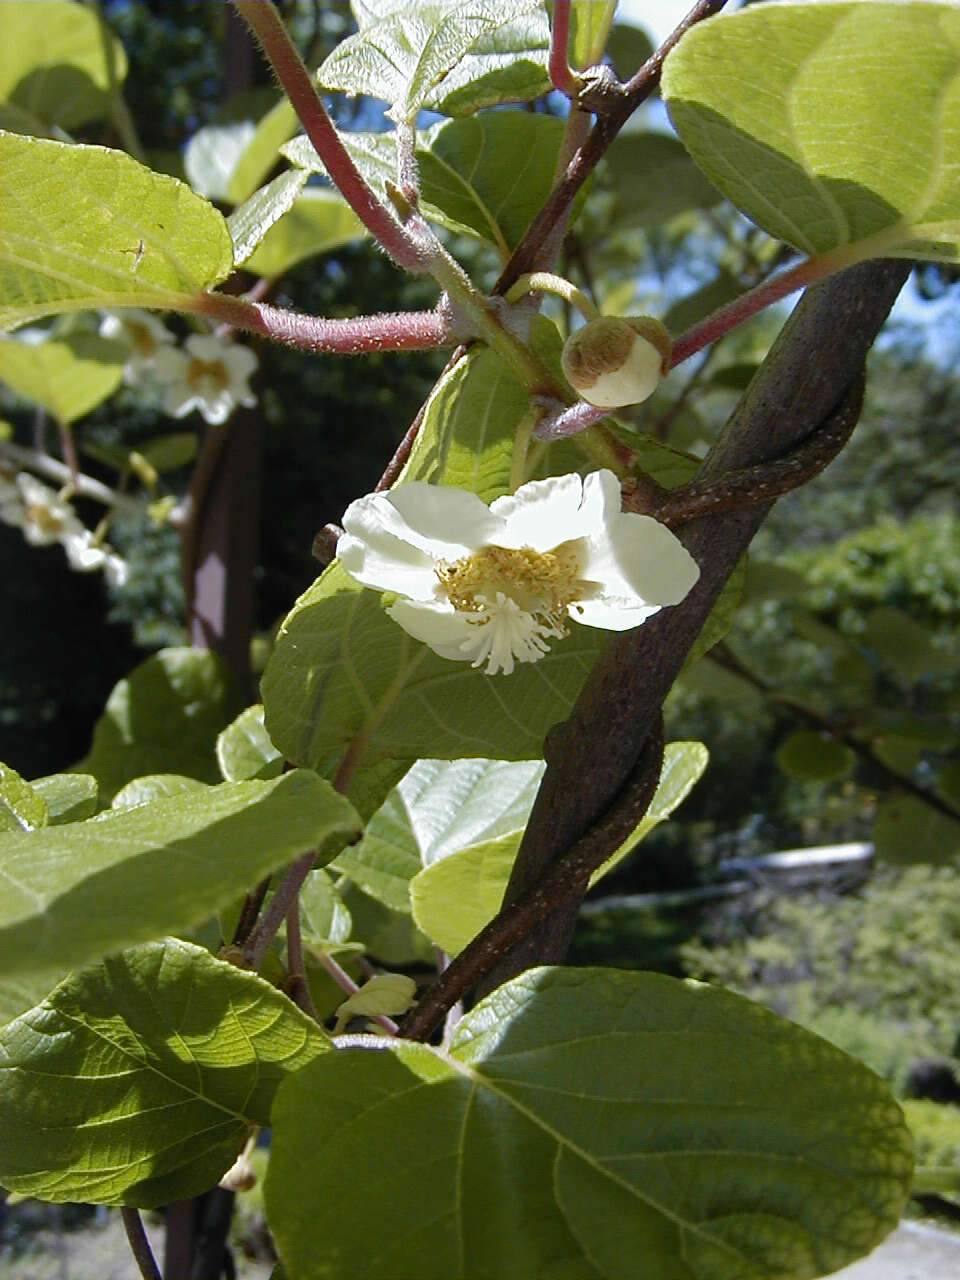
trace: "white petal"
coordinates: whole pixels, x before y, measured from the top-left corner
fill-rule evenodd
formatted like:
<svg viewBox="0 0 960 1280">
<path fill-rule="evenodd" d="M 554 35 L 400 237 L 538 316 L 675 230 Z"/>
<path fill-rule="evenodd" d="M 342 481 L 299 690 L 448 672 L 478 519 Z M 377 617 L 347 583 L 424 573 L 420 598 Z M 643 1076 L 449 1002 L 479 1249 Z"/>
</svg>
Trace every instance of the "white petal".
<svg viewBox="0 0 960 1280">
<path fill-rule="evenodd" d="M 154 369 L 157 375 L 165 380 L 174 381 L 185 381 L 187 369 L 191 360 L 180 348 L 163 347 L 157 353 L 154 359 Z"/>
<path fill-rule="evenodd" d="M 163 402 L 163 410 L 168 415 L 180 419 L 190 413 L 199 401 L 188 386 L 183 383 L 172 383 L 165 391 Z"/>
<path fill-rule="evenodd" d="M 700 576 L 697 564 L 672 532 L 650 517 L 632 513 L 618 515 L 605 533 L 588 539 L 585 545 L 585 558 L 581 572 L 584 579 L 597 585 L 598 590 L 587 599 L 622 599 L 633 607 L 676 604 L 684 598 Z"/>
<path fill-rule="evenodd" d="M 399 600 L 387 609 L 387 614 L 409 634 L 427 645 L 440 656 L 450 659 L 462 661 L 470 661 L 474 654 L 464 651 L 464 645 L 469 646 L 476 628 L 464 613 L 457 613 L 447 602 L 432 604 Z"/>
<path fill-rule="evenodd" d="M 235 406 L 235 401 L 229 391 L 225 390 L 213 395 L 200 393 L 195 396 L 195 403 L 198 410 L 207 423 L 214 425 L 221 425 L 227 421 Z"/>
<path fill-rule="evenodd" d="M 653 604 L 634 608 L 630 602 L 611 598 L 576 602 L 568 611 L 570 618 L 585 625 L 597 628 L 618 631 L 628 630 L 640 625 L 655 613 L 659 612 L 661 606 Z"/>
<path fill-rule="evenodd" d="M 346 571 L 363 586 L 392 591 L 415 600 L 431 600 L 440 590 L 432 557 L 373 524 L 374 512 L 368 511 L 362 517 L 362 527 L 359 521 L 351 521 L 353 529 L 363 527 L 363 534 L 344 533 L 337 543 L 337 556 Z"/>
<path fill-rule="evenodd" d="M 219 357 L 226 366 L 232 378 L 245 381 L 257 367 L 257 357 L 246 345 L 232 344 L 223 346 Z"/>
<path fill-rule="evenodd" d="M 608 526 L 621 515 L 621 485 L 617 476 L 608 469 L 602 469 L 586 476 L 583 482 L 583 498 L 581 513 L 585 534 L 592 534 Z"/>
<path fill-rule="evenodd" d="M 583 491 L 583 480 L 576 473 L 528 482 L 517 489 L 515 493 L 498 498 L 491 505 L 490 510 L 507 522 L 498 544 L 512 548 L 528 546 L 538 551 L 549 551 L 564 541 L 582 536 L 585 531 L 580 527 L 580 513 Z"/>
<path fill-rule="evenodd" d="M 456 488 L 411 482 L 386 493 L 368 495 L 351 504 L 344 516 L 344 528 L 362 538 L 366 536 L 362 526 L 368 505 L 375 510 L 376 525 L 437 559 L 455 560 L 485 544 L 494 541 L 504 525 L 474 493 Z"/>
<path fill-rule="evenodd" d="M 192 357 L 207 363 L 216 363 L 222 361 L 226 350 L 226 344 L 213 334 L 193 334 L 186 339 L 184 346 Z"/>
</svg>

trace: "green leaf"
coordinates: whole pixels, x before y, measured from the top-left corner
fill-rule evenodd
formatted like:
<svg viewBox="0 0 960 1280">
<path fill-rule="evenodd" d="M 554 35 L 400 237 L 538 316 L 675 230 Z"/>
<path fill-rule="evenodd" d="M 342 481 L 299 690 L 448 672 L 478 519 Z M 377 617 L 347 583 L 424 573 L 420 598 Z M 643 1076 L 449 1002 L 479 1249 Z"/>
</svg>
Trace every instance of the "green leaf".
<svg viewBox="0 0 960 1280">
<path fill-rule="evenodd" d="M 522 665 L 509 677 L 487 677 L 467 664 L 442 659 L 408 635 L 382 611 L 378 594 L 355 585 L 335 561 L 296 604 L 284 623 L 262 680 L 266 727 L 272 739 L 288 760 L 328 773 L 354 740 L 364 745 L 357 764 L 361 774 L 391 759 L 483 757 L 493 759 L 539 759 L 546 730 L 567 714 L 607 635 L 572 623 L 570 636 L 556 643 L 540 662 Z M 398 778 L 388 776 L 379 801 Z"/>
<path fill-rule="evenodd" d="M 288 99 L 284 97 L 260 119 L 236 162 L 226 187 L 226 197 L 231 203 L 240 204 L 251 196 L 278 161 L 278 152 L 281 145 L 293 136 L 299 126 L 299 121 Z"/>
<path fill-rule="evenodd" d="M 463 488 L 477 493 L 486 503 L 509 491 L 516 431 L 530 404 L 529 392 L 492 349 L 481 345 L 473 350 L 442 377 L 431 392 L 421 426 L 398 483 L 414 480 Z"/>
<path fill-rule="evenodd" d="M 16 1018 L 21 1014 L 39 1004 L 64 976 L 62 971 L 53 970 L 34 974 L 9 976 L 5 975 L 0 985 L 0 1027 Z"/>
<path fill-rule="evenodd" d="M 430 1280 L 639 1277 L 667 1280 L 736 1280 L 823 1275 L 867 1252 L 895 1226 L 911 1186 L 911 1141 L 900 1110 L 880 1078 L 830 1044 L 759 1007 L 720 989 L 658 975 L 600 970 L 536 969 L 508 983 L 469 1012 L 455 1030 L 447 1051 L 401 1042 L 325 1055 L 282 1084 L 277 1093 L 264 1201 L 278 1250 L 289 1273 L 303 1280 L 354 1280 L 359 1264 L 366 1280 Z M 406 1160 L 384 1161 L 384 1151 L 404 1151 Z"/>
<path fill-rule="evenodd" d="M 238 781 L 253 778 L 264 779 L 279 776 L 283 768 L 283 757 L 271 741 L 264 726 L 263 706 L 258 704 L 247 708 L 228 726 L 219 735 L 216 742 L 216 756 L 222 775 L 228 781 Z"/>
<path fill-rule="evenodd" d="M 330 877 L 322 868 L 310 872 L 301 890 L 299 899 L 301 926 L 305 945 L 326 951 L 340 950 L 350 937 L 352 928 L 352 920 L 349 910 L 334 887 Z"/>
<path fill-rule="evenodd" d="M 727 634 L 740 606 L 747 570 L 748 558 L 745 554 L 738 563 L 724 585 L 721 593 L 709 613 L 685 659 L 684 668 L 690 666 L 702 657 Z"/>
<path fill-rule="evenodd" d="M 43 797 L 12 768 L 4 763 L 0 763 L 0 832 L 28 832 L 49 825 L 49 812 Z"/>
<path fill-rule="evenodd" d="M 334 865 L 367 893 L 395 911 L 410 912 L 410 881 L 421 869 L 464 849 L 507 835 L 520 839 L 544 768 L 542 761 L 511 763 L 493 760 L 463 759 L 450 762 L 426 759 L 418 761 L 398 784 L 368 824 L 362 842 L 340 853 Z"/>
<path fill-rule="evenodd" d="M 0 328 L 11 328 L 40 316 L 79 309 L 125 305 L 176 309 L 183 299 L 224 279 L 233 267 L 232 242 L 223 216 L 182 182 L 150 170 L 122 152 L 0 133 Z"/>
<path fill-rule="evenodd" d="M 601 59 L 616 7 L 616 0 L 573 0 L 570 10 L 570 32 L 567 54 L 570 66 L 580 69 L 594 65 Z"/>
<path fill-rule="evenodd" d="M 890 606 L 883 606 L 871 611 L 867 619 L 864 640 L 883 664 L 906 684 L 927 678 L 948 675 L 958 670 L 957 656 L 938 644 L 928 630 L 900 610 Z"/>
<path fill-rule="evenodd" d="M 390 116 L 398 121 L 413 121 L 421 107 L 430 107 L 448 114 L 463 114 L 465 100 L 470 112 L 487 103 L 491 92 L 498 94 L 492 101 L 501 101 L 504 65 L 511 55 L 530 49 L 531 26 L 546 27 L 545 16 L 538 0 L 462 0 L 454 5 L 433 3 L 401 6 L 363 27 L 359 32 L 340 43 L 319 69 L 318 80 L 322 88 L 385 100 L 391 105 Z M 529 75 L 529 67 L 521 62 L 510 78 L 510 98 L 514 97 L 513 87 Z M 450 98 L 459 103 L 459 110 L 452 111 L 445 105 Z M 547 87 L 542 82 L 533 97 Z M 491 76 L 496 80 L 496 90 L 491 89 Z"/>
<path fill-rule="evenodd" d="M 615 22 L 611 28 L 606 44 L 606 52 L 618 77 L 623 81 L 630 79 L 640 68 L 654 51 L 654 46 L 647 32 L 627 22 Z"/>
<path fill-rule="evenodd" d="M 499 911 L 542 769 L 541 767 L 522 796 L 525 806 L 512 833 L 483 832 L 484 840 L 471 839 L 468 847 L 441 849 L 410 882 L 409 895 L 416 924 L 437 946 L 454 955 L 460 952 Z M 708 750 L 699 742 L 676 742 L 666 746 L 662 774 L 647 813 L 627 839 L 591 877 L 591 886 L 620 863 L 654 827 L 666 819 L 688 794 L 707 766 Z"/>
<path fill-rule="evenodd" d="M 130 808 L 105 812 L 86 822 L 44 828 L 30 833 L 0 833 L 0 971 L 19 974 L 58 966 L 62 971 L 127 945 L 195 926 L 266 874 L 330 839 L 329 857 L 340 850 L 335 840 L 348 838 L 360 826 L 354 809 L 325 782 L 308 772 L 294 771 L 274 780 L 228 783 Z"/>
<path fill-rule="evenodd" d="M 70 423 L 82 417 L 112 394 L 120 384 L 127 352 L 122 344 L 87 333 L 76 333 L 53 339 L 40 330 L 24 330 L 15 336 L 0 336 L 0 379 L 21 396 L 43 406 L 59 422 Z"/>
<path fill-rule="evenodd" d="M 834 781 L 846 776 L 855 765 L 856 757 L 853 751 L 843 743 L 837 741 L 827 734 L 809 730 L 802 730 L 791 733 L 777 748 L 775 755 L 778 766 L 789 776 L 800 780 L 821 782 Z"/>
<path fill-rule="evenodd" d="M 673 303 L 661 319 L 671 336 L 675 338 L 707 316 L 741 294 L 744 290 L 735 277 L 723 269 L 715 278 L 688 295 Z M 717 380 L 718 375 L 714 374 L 713 381 Z"/>
<path fill-rule="evenodd" d="M 812 255 L 867 241 L 850 257 L 908 256 L 956 263 L 960 241 L 960 177 L 950 161 L 960 120 L 957 65 L 960 51 L 960 15 L 953 4 L 921 3 L 837 3 L 761 5 L 712 19 L 689 30 L 666 60 L 661 85 L 674 125 L 697 164 L 736 205 L 768 232 Z"/>
<path fill-rule="evenodd" d="M 428 205 L 444 213 L 444 225 L 479 236 L 495 246 L 504 261 L 514 249 L 550 193 L 564 125 L 557 117 L 505 111 L 469 118 L 450 121 L 431 131 L 427 142 L 417 150 L 423 198 Z"/>
<path fill-rule="evenodd" d="M 234 245 L 234 261 L 237 266 L 245 264 L 276 225 L 293 206 L 308 178 L 308 174 L 301 170 L 293 169 L 280 174 L 264 187 L 254 193 L 229 216 L 227 223 Z"/>
<path fill-rule="evenodd" d="M 164 433 L 140 444 L 137 451 L 156 472 L 176 470 L 187 465 L 193 461 L 197 453 L 197 434 L 191 431 Z"/>
<path fill-rule="evenodd" d="M 604 162 L 615 193 L 612 217 L 615 227 L 650 227 L 658 225 L 679 214 L 714 206 L 721 200 L 721 193 L 703 175 L 677 140 L 665 134 L 649 132 L 623 134 L 615 140 L 606 153 Z"/>
<path fill-rule="evenodd" d="M 288 212 L 270 228 L 245 264 L 247 269 L 264 276 L 277 276 L 304 259 L 327 252 L 344 244 L 363 238 L 367 233 L 362 222 L 337 192 L 326 188 L 311 187 L 298 195 Z"/>
<path fill-rule="evenodd" d="M 184 795 L 190 793 L 207 792 L 207 785 L 197 779 L 175 774 L 154 774 L 134 779 L 121 788 L 113 798 L 111 808 L 115 810 L 134 808 L 173 796 Z"/>
<path fill-rule="evenodd" d="M 360 1016 L 372 1017 L 378 1015 L 399 1015 L 406 1012 L 413 1004 L 417 986 L 415 980 L 406 975 L 391 973 L 376 974 L 358 990 L 339 1005 L 336 1011 L 336 1022 L 332 1034 L 340 1035 L 352 1018 Z"/>
<path fill-rule="evenodd" d="M 0 1031 L 0 1122 L 4 1131 L 0 1173 L 4 1187 L 49 1201 L 79 1201 L 152 1207 L 210 1190 L 232 1164 L 253 1126 L 269 1124 L 271 1104 L 279 1083 L 325 1052 L 330 1042 L 321 1029 L 264 979 L 212 958 L 205 950 L 182 941 L 169 939 L 128 950 L 67 979 L 42 1003 Z"/>
<path fill-rule="evenodd" d="M 95 727 L 91 749 L 76 769 L 93 774 L 100 782 L 101 798 L 106 804 L 126 782 L 149 774 L 179 773 L 211 783 L 220 779 L 215 753 L 215 741 L 220 730 L 235 716 L 241 701 L 239 690 L 227 664 L 213 653 L 190 648 L 169 648 L 152 655 L 114 688 Z"/>
<path fill-rule="evenodd" d="M 69 130 L 111 113 L 113 95 L 126 76 L 127 63 L 123 48 L 95 8 L 60 0 L 6 0 L 0 7 L 0 99 L 28 114 L 35 121 Z"/>
<path fill-rule="evenodd" d="M 76 773 L 52 775 L 31 780 L 30 786 L 42 798 L 48 809 L 49 823 L 54 825 L 85 820 L 96 812 L 98 799 L 98 781 L 90 775 Z"/>
<path fill-rule="evenodd" d="M 957 865 L 960 858 L 960 814 L 953 820 L 918 797 L 902 792 L 895 792 L 882 798 L 878 807 L 872 835 L 877 858 L 883 861 L 900 864 L 930 863 L 936 865 Z"/>
<path fill-rule="evenodd" d="M 244 120 L 223 124 L 211 124 L 202 127 L 191 137 L 184 151 L 183 162 L 185 176 L 194 190 L 199 194 L 211 200 L 230 202 L 228 193 L 230 179 L 241 156 L 254 135 L 255 127 L 251 121 Z"/>
</svg>

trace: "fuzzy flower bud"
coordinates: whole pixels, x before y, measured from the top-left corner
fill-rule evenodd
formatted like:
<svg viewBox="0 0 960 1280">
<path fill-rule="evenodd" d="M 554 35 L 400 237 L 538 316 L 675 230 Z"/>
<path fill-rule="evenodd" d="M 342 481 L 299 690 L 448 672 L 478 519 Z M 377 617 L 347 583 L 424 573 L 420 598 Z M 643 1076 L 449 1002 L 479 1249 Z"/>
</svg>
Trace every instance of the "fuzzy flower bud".
<svg viewBox="0 0 960 1280">
<path fill-rule="evenodd" d="M 592 319 L 567 339 L 562 352 L 562 369 L 569 383 L 586 402 L 601 408 L 615 408 L 642 402 L 651 396 L 668 368 L 672 343 L 664 326 L 653 317 L 611 317 Z"/>
</svg>

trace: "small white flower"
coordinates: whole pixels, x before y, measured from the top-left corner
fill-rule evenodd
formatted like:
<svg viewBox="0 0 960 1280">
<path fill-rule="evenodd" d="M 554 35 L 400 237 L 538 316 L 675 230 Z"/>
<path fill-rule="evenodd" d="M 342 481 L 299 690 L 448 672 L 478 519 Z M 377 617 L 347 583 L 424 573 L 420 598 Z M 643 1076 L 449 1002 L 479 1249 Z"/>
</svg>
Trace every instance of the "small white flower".
<svg viewBox="0 0 960 1280">
<path fill-rule="evenodd" d="M 36 546 L 49 545 L 63 540 L 67 535 L 75 535 L 85 532 L 84 527 L 69 503 L 29 473 L 20 471 L 16 477 L 21 507 L 19 515 L 5 522 L 21 526 L 26 542 Z"/>
<path fill-rule="evenodd" d="M 639 625 L 662 607 L 680 602 L 700 576 L 696 563 L 672 532 L 649 517 L 621 511 L 620 482 L 612 472 L 603 469 L 584 478 L 574 474 L 526 483 L 512 495 L 496 499 L 489 507 L 470 491 L 415 482 L 356 500 L 346 511 L 337 553 L 344 568 L 361 584 L 400 595 L 386 612 L 402 627 L 441 656 L 485 666 L 486 674 L 511 673 L 516 662 L 535 662 L 548 651 L 550 641 L 566 635 L 566 618 L 599 628 L 625 630 Z"/>
<path fill-rule="evenodd" d="M 164 399 L 164 411 L 177 418 L 183 417 L 196 407 L 209 424 L 219 425 L 227 421 L 237 404 L 251 407 L 257 402 L 247 382 L 258 362 L 249 347 L 225 342 L 213 335 L 194 334 L 186 340 L 185 349 L 163 348 L 155 356 L 154 367 L 157 376 L 168 383 Z"/>
<path fill-rule="evenodd" d="M 99 331 L 101 336 L 124 343 L 129 349 L 129 355 L 125 363 L 123 373 L 124 382 L 130 385 L 135 384 L 143 371 L 152 367 L 159 352 L 174 342 L 174 336 L 157 317 L 146 311 L 132 308 L 121 313 L 105 313 L 101 321 Z"/>
</svg>

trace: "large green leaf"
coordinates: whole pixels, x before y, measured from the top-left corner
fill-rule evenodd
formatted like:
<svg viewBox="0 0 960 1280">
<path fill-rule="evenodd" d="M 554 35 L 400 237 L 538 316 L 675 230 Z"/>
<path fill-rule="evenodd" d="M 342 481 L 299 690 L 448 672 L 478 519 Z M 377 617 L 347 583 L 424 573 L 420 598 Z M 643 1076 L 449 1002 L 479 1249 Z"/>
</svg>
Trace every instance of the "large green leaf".
<svg viewBox="0 0 960 1280">
<path fill-rule="evenodd" d="M 152 171 L 121 152 L 93 146 L 72 145 L 0 132 L 0 328 L 11 328 L 39 316 L 78 309 L 127 305 L 175 309 L 183 299 L 224 279 L 233 265 L 232 242 L 223 216 L 179 180 Z"/>
<path fill-rule="evenodd" d="M 571 624 L 571 633 L 536 664 L 524 664 L 508 677 L 485 676 L 465 663 L 443 660 L 404 632 L 382 609 L 377 593 L 356 586 L 336 561 L 299 600 L 285 621 L 262 681 L 266 729 L 286 758 L 326 773 L 334 768 L 352 742 L 361 773 L 377 763 L 427 758 L 539 759 L 546 730 L 567 714 L 606 637 L 603 632 Z M 388 776 L 378 803 L 398 778 Z"/>
<path fill-rule="evenodd" d="M 269 1220 L 284 1266 L 303 1280 L 465 1280 L 561 1276 L 566 1280 L 762 1280 L 813 1277 L 842 1267 L 871 1248 L 895 1226 L 911 1185 L 911 1142 L 901 1111 L 878 1076 L 828 1043 L 729 992 L 658 975 L 601 970 L 538 969 L 513 980 L 478 1005 L 459 1024 L 446 1051 L 402 1042 L 324 1055 L 279 1087 L 273 1111 L 273 1143 L 264 1192 Z"/>
<path fill-rule="evenodd" d="M 615 198 L 612 216 L 616 227 L 652 227 L 682 213 L 711 207 L 721 201 L 721 193 L 698 169 L 680 143 L 674 137 L 654 132 L 636 132 L 619 136 L 607 151 L 604 160 L 606 174 L 612 182 Z"/>
<path fill-rule="evenodd" d="M 28 120 L 40 125 L 57 125 L 66 131 L 110 113 L 113 94 L 126 76 L 127 64 L 122 45 L 105 24 L 95 8 L 62 0 L 5 0 L 0 6 L 0 99 L 25 112 Z"/>
<path fill-rule="evenodd" d="M 41 1004 L 0 1030 L 0 1121 L 5 1139 L 0 1150 L 0 1178 L 6 1188 L 51 1201 L 85 1201 L 150 1207 L 210 1190 L 232 1164 L 253 1126 L 267 1124 L 277 1084 L 326 1051 L 330 1043 L 321 1029 L 264 979 L 217 960 L 190 943 L 169 939 L 128 950 L 67 979 Z"/>
<path fill-rule="evenodd" d="M 410 879 L 423 869 L 458 852 L 504 835 L 520 839 L 545 765 L 540 761 L 514 763 L 492 760 L 466 759 L 452 761 L 420 760 L 403 778 L 370 821 L 361 842 L 337 856 L 336 868 L 350 876 L 364 891 L 394 910 L 410 912 Z"/>
<path fill-rule="evenodd" d="M 227 664 L 212 652 L 188 648 L 169 648 L 152 655 L 115 686 L 95 727 L 91 749 L 76 769 L 92 774 L 99 780 L 102 801 L 108 803 L 117 790 L 131 780 L 148 774 L 179 773 L 212 783 L 220 779 L 215 752 L 217 735 L 240 709 L 240 692 Z"/>
<path fill-rule="evenodd" d="M 492 243 L 505 260 L 515 248 L 552 189 L 555 168 L 564 126 L 557 117 L 505 111 L 450 121 L 430 133 L 418 152 L 423 198 L 429 205 L 442 211 L 447 225 L 470 232 Z"/>
<path fill-rule="evenodd" d="M 469 846 L 442 848 L 410 882 L 408 894 L 416 924 L 436 945 L 453 955 L 459 953 L 499 911 L 532 801 L 536 781 L 533 777 L 525 796 L 526 812 L 517 812 L 514 831 L 482 833 L 482 839 L 471 839 Z M 592 876 L 591 886 L 622 861 L 653 828 L 666 819 L 687 795 L 706 767 L 708 752 L 699 742 L 676 742 L 667 745 L 659 785 L 646 814 L 628 838 Z"/>
<path fill-rule="evenodd" d="M 327 188 L 312 187 L 301 192 L 292 203 L 290 210 L 267 230 L 263 238 L 245 264 L 247 270 L 266 276 L 278 276 L 303 259 L 327 252 L 349 242 L 363 238 L 367 233 L 363 224 L 338 193 Z"/>
<path fill-rule="evenodd" d="M 45 827 L 29 833 L 0 832 L 0 971 L 14 974 L 87 963 L 123 946 L 193 927 L 268 873 L 314 847 L 327 846 L 329 859 L 360 827 L 353 807 L 324 781 L 305 771 L 293 771 L 273 780 L 226 783 L 129 808 L 108 811 L 86 822 Z"/>
<path fill-rule="evenodd" d="M 695 161 L 733 202 L 770 233 L 812 255 L 866 241 L 853 256 L 894 255 L 957 262 L 960 242 L 960 171 L 952 161 L 960 131 L 960 13 L 955 4 L 837 3 L 758 5 L 699 24 L 686 34 L 666 60 L 661 84 L 674 124 Z"/>
<path fill-rule="evenodd" d="M 83 416 L 112 394 L 120 384 L 127 352 L 123 345 L 89 333 L 73 333 L 55 339 L 32 329 L 13 336 L 0 336 L 0 379 L 20 395 L 43 406 L 61 423 L 70 423 Z"/>
<path fill-rule="evenodd" d="M 539 0 L 461 0 L 454 4 L 427 3 L 400 6 L 364 25 L 356 34 L 341 42 L 320 68 L 317 77 L 322 88 L 388 101 L 393 119 L 412 121 L 421 108 L 430 107 L 448 114 L 462 114 L 493 102 L 539 95 L 549 84 L 538 65 L 530 65 L 530 50 L 547 44 L 546 20 Z M 533 93 L 522 91 L 530 87 L 532 70 L 537 82 Z M 512 74 L 505 64 L 513 57 L 518 63 Z"/>
</svg>

